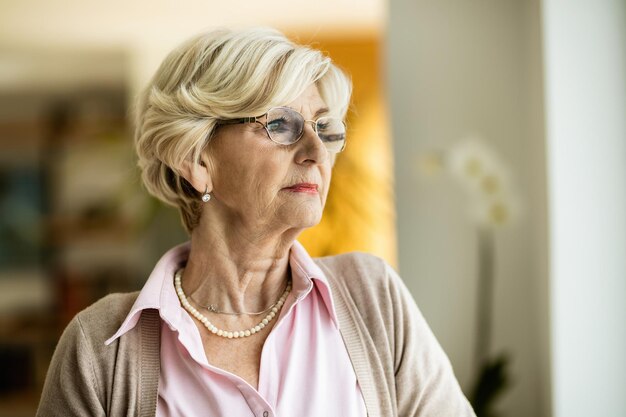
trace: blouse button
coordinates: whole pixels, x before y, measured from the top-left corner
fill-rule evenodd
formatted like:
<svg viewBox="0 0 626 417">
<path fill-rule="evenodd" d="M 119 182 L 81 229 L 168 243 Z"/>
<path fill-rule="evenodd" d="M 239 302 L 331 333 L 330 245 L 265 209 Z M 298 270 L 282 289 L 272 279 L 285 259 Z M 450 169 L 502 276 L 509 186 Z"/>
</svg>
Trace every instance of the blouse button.
<svg viewBox="0 0 626 417">
<path fill-rule="evenodd" d="M 263 413 L 263 417 L 268 417 L 269 415 L 268 411 L 264 411 Z"/>
</svg>

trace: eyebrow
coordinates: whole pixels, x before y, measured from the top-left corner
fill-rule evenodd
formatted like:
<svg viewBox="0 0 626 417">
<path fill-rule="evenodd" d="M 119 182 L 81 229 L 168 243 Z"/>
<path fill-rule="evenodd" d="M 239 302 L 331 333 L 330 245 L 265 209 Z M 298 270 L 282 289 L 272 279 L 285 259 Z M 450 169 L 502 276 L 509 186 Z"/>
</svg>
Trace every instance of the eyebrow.
<svg viewBox="0 0 626 417">
<path fill-rule="evenodd" d="M 319 115 L 327 113 L 330 111 L 327 107 L 324 107 L 317 110 L 314 116 L 314 118 L 317 118 Z"/>
</svg>

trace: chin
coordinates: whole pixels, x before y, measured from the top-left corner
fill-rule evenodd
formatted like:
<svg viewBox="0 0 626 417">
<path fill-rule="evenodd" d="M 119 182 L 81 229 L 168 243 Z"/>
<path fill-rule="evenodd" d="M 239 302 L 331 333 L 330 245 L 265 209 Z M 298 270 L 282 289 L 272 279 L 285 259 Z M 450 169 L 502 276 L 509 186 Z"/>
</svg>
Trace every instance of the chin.
<svg viewBox="0 0 626 417">
<path fill-rule="evenodd" d="M 305 219 L 304 219 L 299 223 L 303 226 L 300 227 L 306 228 L 310 228 L 315 226 L 319 224 L 321 220 L 321 215 L 313 217 Z"/>
<path fill-rule="evenodd" d="M 299 216 L 298 217 L 297 213 L 293 213 L 293 216 L 288 216 L 292 218 L 287 222 L 297 228 L 301 228 L 304 229 L 313 227 L 320 223 L 322 217 L 322 213 L 315 213 L 309 212 L 303 215 Z M 287 220 L 288 218 L 284 219 Z"/>
</svg>

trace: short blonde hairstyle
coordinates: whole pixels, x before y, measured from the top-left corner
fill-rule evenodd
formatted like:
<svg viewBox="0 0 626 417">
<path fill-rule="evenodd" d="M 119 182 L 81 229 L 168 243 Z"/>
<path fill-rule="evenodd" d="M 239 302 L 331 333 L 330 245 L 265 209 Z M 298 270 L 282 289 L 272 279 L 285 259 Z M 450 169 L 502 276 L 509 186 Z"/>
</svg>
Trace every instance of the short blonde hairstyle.
<svg viewBox="0 0 626 417">
<path fill-rule="evenodd" d="M 198 224 L 201 210 L 200 195 L 180 174 L 184 159 L 199 163 L 201 155 L 212 135 L 218 120 L 264 114 L 270 107 L 284 105 L 296 99 L 310 84 L 317 84 L 321 96 L 332 113 L 343 119 L 348 109 L 351 93 L 351 82 L 344 72 L 332 63 L 330 59 L 319 51 L 292 42 L 276 29 L 257 28 L 237 31 L 217 30 L 201 34 L 187 41 L 175 49 L 166 57 L 149 83 L 138 98 L 136 109 L 135 146 L 143 182 L 149 193 L 167 204 L 178 208 L 186 231 L 190 233 Z"/>
</svg>

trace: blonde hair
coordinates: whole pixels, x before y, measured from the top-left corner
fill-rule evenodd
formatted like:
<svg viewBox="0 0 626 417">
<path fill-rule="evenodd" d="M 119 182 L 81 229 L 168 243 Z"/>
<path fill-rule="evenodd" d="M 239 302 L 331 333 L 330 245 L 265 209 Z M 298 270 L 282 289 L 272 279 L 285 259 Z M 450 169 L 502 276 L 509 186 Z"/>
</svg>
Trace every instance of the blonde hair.
<svg viewBox="0 0 626 417">
<path fill-rule="evenodd" d="M 238 31 L 216 30 L 201 34 L 187 41 L 175 49 L 166 57 L 149 83 L 139 96 L 136 109 L 135 145 L 143 182 L 148 192 L 160 200 L 179 209 L 185 230 L 190 233 L 198 223 L 201 209 L 200 194 L 180 175 L 184 159 L 199 163 L 201 155 L 212 135 L 218 120 L 262 114 L 270 107 L 284 105 L 296 99 L 309 85 L 316 83 L 322 98 L 332 113 L 344 119 L 348 108 L 351 92 L 351 82 L 346 75 L 319 51 L 292 42 L 276 29 L 258 28 Z"/>
</svg>

